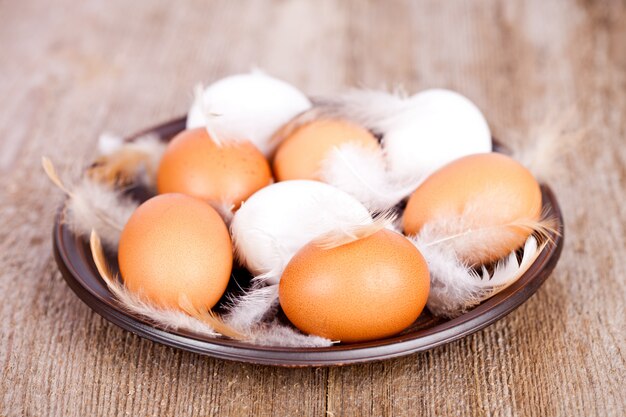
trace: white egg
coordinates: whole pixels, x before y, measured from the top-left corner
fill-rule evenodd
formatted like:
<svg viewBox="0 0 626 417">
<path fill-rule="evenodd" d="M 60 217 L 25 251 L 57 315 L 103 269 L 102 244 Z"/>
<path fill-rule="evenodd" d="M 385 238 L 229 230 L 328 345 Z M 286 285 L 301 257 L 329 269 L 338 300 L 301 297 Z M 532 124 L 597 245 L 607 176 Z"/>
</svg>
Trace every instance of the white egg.
<svg viewBox="0 0 626 417">
<path fill-rule="evenodd" d="M 288 83 L 256 71 L 250 73 L 230 76 L 217 81 L 205 89 L 200 98 L 195 100 L 188 114 L 187 121 L 187 128 L 202 127 L 208 124 L 211 132 L 218 136 L 218 140 L 249 140 L 259 148 L 267 157 L 275 147 L 269 141 L 273 134 L 283 125 L 300 113 L 311 107 L 311 102 L 303 93 Z"/>
<path fill-rule="evenodd" d="M 433 171 L 451 161 L 470 154 L 492 152 L 491 132 L 485 118 L 477 106 L 464 96 L 453 91 L 441 89 L 431 89 L 419 93 L 408 99 L 410 106 L 396 118 L 394 124 L 385 132 L 383 143 L 389 170 L 396 178 L 417 178 Z"/>
<path fill-rule="evenodd" d="M 368 210 L 354 198 L 336 188 L 324 183 L 308 180 L 291 180 L 273 184 L 258 191 L 249 198 L 236 213 L 231 224 L 231 229 L 235 250 L 238 258 L 246 268 L 256 275 L 264 274 L 268 284 L 277 284 L 284 268 L 295 253 L 314 238 L 337 229 L 359 224 L 368 224 L 372 222 L 372 218 Z"/>
</svg>

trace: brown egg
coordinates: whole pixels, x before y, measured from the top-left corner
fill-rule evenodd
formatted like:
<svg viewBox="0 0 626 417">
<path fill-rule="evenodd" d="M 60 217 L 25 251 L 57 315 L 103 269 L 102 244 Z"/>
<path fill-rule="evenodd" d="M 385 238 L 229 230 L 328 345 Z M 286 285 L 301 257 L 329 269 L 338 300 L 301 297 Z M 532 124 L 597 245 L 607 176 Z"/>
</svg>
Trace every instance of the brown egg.
<svg viewBox="0 0 626 417">
<path fill-rule="evenodd" d="M 133 214 L 122 232 L 119 244 L 118 255 L 120 271 L 125 284 L 132 292 L 142 294 L 149 300 L 159 306 L 178 308 L 180 296 L 186 296 L 192 304 L 198 308 L 212 308 L 223 294 L 230 277 L 232 266 L 232 245 L 227 228 L 219 214 L 206 202 L 181 194 L 164 194 L 152 198 L 142 204 Z"/>
<path fill-rule="evenodd" d="M 424 308 L 429 293 L 430 279 L 426 262 L 418 250 L 403 235 L 384 229 L 368 237 L 331 249 L 323 249 L 311 242 L 301 249 L 288 264 L 281 278 L 279 289 L 280 305 L 291 322 L 303 332 L 345 342 L 353 342 L 379 339 L 398 333 L 413 323 Z"/>
<path fill-rule="evenodd" d="M 359 126 L 343 120 L 318 120 L 306 124 L 300 127 L 282 142 L 276 152 L 273 163 L 274 172 L 278 181 L 301 179 L 320 180 L 319 173 L 322 162 L 333 148 L 346 143 L 351 143 L 368 148 L 377 149 L 379 145 L 375 137 L 367 130 Z"/>
<path fill-rule="evenodd" d="M 403 216 L 404 233 L 411 235 L 419 233 L 423 226 L 430 222 L 439 221 L 450 229 L 448 234 L 461 234 L 471 230 L 475 231 L 482 230 L 481 250 L 461 249 L 458 254 L 462 260 L 471 265 L 489 263 L 505 256 L 522 245 L 531 232 L 528 228 L 515 226 L 507 227 L 493 227 L 519 222 L 539 220 L 542 207 L 541 187 L 531 173 L 518 162 L 507 156 L 497 153 L 488 153 L 467 156 L 454 161 L 436 171 L 426 179 L 410 197 Z"/>
<path fill-rule="evenodd" d="M 231 203 L 238 207 L 242 201 L 261 188 L 271 183 L 271 172 L 268 162 L 260 151 L 248 141 L 232 142 L 219 145 L 211 139 L 204 127 L 182 131 L 170 142 L 161 160 L 157 175 L 157 188 L 159 193 L 182 193 L 216 203 Z"/>
</svg>

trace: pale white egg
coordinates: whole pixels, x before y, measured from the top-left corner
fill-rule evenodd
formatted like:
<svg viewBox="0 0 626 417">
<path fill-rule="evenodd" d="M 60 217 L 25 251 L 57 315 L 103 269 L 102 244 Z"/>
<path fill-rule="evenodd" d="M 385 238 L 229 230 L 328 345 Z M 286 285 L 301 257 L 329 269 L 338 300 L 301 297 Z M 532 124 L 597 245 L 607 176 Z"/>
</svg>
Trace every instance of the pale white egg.
<svg viewBox="0 0 626 417">
<path fill-rule="evenodd" d="M 267 284 L 277 284 L 284 268 L 295 253 L 313 239 L 328 232 L 361 224 L 368 224 L 373 221 L 369 212 L 359 201 L 342 191 L 325 183 L 308 180 L 290 180 L 273 184 L 258 191 L 245 201 L 235 215 L 231 224 L 231 231 L 236 254 L 241 263 L 255 275 L 264 274 Z"/>
<path fill-rule="evenodd" d="M 490 129 L 484 116 L 475 104 L 460 94 L 446 89 L 432 89 L 418 93 L 407 100 L 410 104 L 393 122 L 384 135 L 383 144 L 389 169 L 395 178 L 418 178 L 435 170 L 449 162 L 470 154 L 492 152 L 492 142 Z"/>
<path fill-rule="evenodd" d="M 290 84 L 257 71 L 249 73 L 230 76 L 217 81 L 206 88 L 194 102 L 188 114 L 187 121 L 187 128 L 210 126 L 209 130 L 221 141 L 236 140 L 249 140 L 255 145 L 267 156 L 274 150 L 274 144 L 270 143 L 270 139 L 277 130 L 297 115 L 311 107 L 311 102 L 304 94 Z"/>
</svg>

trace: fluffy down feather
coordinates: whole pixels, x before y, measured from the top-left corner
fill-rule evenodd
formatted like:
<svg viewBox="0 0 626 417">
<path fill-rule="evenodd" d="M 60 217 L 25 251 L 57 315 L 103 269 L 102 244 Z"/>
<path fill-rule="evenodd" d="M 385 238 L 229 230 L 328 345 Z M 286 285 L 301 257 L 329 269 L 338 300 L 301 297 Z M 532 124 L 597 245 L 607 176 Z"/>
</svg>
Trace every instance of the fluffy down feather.
<svg viewBox="0 0 626 417">
<path fill-rule="evenodd" d="M 123 308 L 132 313 L 140 315 L 149 319 L 163 329 L 184 330 L 211 337 L 226 336 L 234 339 L 265 346 L 306 347 L 320 347 L 332 345 L 332 341 L 316 336 L 303 334 L 291 326 L 287 326 L 275 321 L 255 326 L 240 327 L 226 322 L 210 311 L 200 311 L 193 307 L 188 301 L 182 299 L 180 304 L 183 311 L 159 308 L 146 301 L 138 295 L 129 291 L 123 284 L 114 278 L 105 260 L 100 240 L 96 233 L 92 232 L 90 242 L 93 259 L 103 280 Z"/>
<path fill-rule="evenodd" d="M 334 149 L 326 159 L 322 162 L 321 177 L 323 181 L 334 186 L 351 195 L 358 200 L 370 210 L 375 212 L 386 210 L 396 205 L 414 191 L 421 182 L 423 178 L 396 178 L 388 170 L 382 149 L 378 152 L 348 143 Z"/>
<path fill-rule="evenodd" d="M 92 229 L 97 231 L 106 245 L 111 248 L 117 248 L 122 230 L 139 203 L 122 195 L 120 191 L 112 189 L 105 185 L 100 184 L 85 177 L 72 191 L 66 204 L 66 210 L 65 223 L 76 233 L 87 237 Z"/>
<path fill-rule="evenodd" d="M 462 314 L 511 285 L 523 275 L 540 254 L 547 242 L 539 246 L 534 236 L 529 237 L 524 246 L 522 259 L 519 263 L 515 252 L 496 263 L 491 274 L 483 266 L 482 274 L 478 274 L 471 268 L 463 264 L 449 246 L 428 244 L 426 239 L 421 235 L 411 239 L 427 261 L 431 277 L 431 287 L 427 304 L 428 308 L 434 315 L 453 318 Z"/>
<path fill-rule="evenodd" d="M 520 230 L 539 237 L 542 241 L 549 241 L 557 232 L 554 228 L 554 220 L 545 216 L 541 216 L 540 220 L 520 219 L 506 223 L 486 223 L 480 215 L 482 211 L 480 207 L 469 204 L 463 214 L 459 216 L 444 216 L 435 219 L 424 225 L 420 231 L 418 237 L 432 245 L 444 246 L 450 248 L 458 259 L 462 260 L 479 259 L 493 259 L 493 253 L 507 253 L 511 248 L 507 246 L 511 236 L 517 237 Z"/>
<path fill-rule="evenodd" d="M 300 332 L 292 326 L 282 324 L 276 320 L 259 326 L 252 331 L 250 341 L 255 344 L 267 346 L 292 347 L 324 347 L 332 345 L 334 342 L 325 338 L 313 335 L 307 335 Z"/>
<path fill-rule="evenodd" d="M 355 89 L 334 97 L 322 97 L 314 100 L 317 117 L 345 119 L 365 127 L 376 133 L 382 134 L 397 122 L 401 114 L 410 108 L 411 104 L 406 94 L 401 91 L 391 93 L 380 90 L 359 90 Z"/>
<path fill-rule="evenodd" d="M 260 282 L 257 282 L 241 296 L 231 298 L 228 308 L 228 313 L 225 318 L 226 322 L 235 327 L 243 329 L 248 329 L 260 322 L 271 313 L 275 311 L 278 305 L 278 284 L 269 285 L 267 286 Z"/>
<path fill-rule="evenodd" d="M 120 137 L 109 134 L 102 134 L 99 139 L 99 150 L 101 154 L 87 171 L 87 176 L 100 183 L 115 186 L 126 186 L 132 184 L 141 184 L 151 189 L 156 189 L 156 175 L 160 161 L 167 144 L 162 141 L 155 135 L 147 135 L 141 136 L 131 141 L 126 141 Z"/>
<path fill-rule="evenodd" d="M 564 176 L 565 165 L 563 159 L 566 156 L 580 151 L 580 147 L 587 132 L 587 129 L 573 129 L 569 128 L 572 121 L 577 119 L 573 109 L 558 116 L 549 115 L 542 123 L 532 125 L 529 131 L 522 135 L 512 132 L 508 135 L 515 137 L 512 157 L 528 168 L 538 180 L 543 182 L 552 181 L 557 181 Z"/>
<path fill-rule="evenodd" d="M 341 225 L 336 229 L 323 234 L 314 239 L 312 242 L 319 247 L 326 250 L 338 247 L 372 235 L 381 230 L 386 228 L 395 231 L 394 224 L 396 217 L 396 213 L 392 211 L 385 211 L 374 217 L 373 221 L 362 224 L 351 224 Z"/>
<path fill-rule="evenodd" d="M 109 185 L 101 184 L 86 176 L 82 178 L 76 186 L 68 188 L 61 181 L 51 161 L 44 157 L 41 162 L 46 173 L 53 183 L 68 195 L 65 211 L 64 221 L 74 233 L 85 236 L 89 235 L 92 230 L 96 231 L 106 246 L 113 249 L 117 249 L 120 235 L 126 223 L 134 211 L 138 207 L 139 203 L 129 198 L 123 196 L 121 191 L 114 189 Z"/>
<path fill-rule="evenodd" d="M 104 256 L 99 236 L 95 231 L 91 231 L 90 244 L 92 256 L 101 277 L 105 282 L 110 290 L 117 299 L 122 307 L 130 312 L 138 314 L 151 320 L 164 329 L 187 330 L 193 331 L 203 335 L 214 336 L 220 335 L 214 329 L 214 328 L 199 320 L 181 311 L 160 308 L 153 305 L 138 295 L 128 290 L 123 283 L 119 282 L 112 274 Z"/>
</svg>

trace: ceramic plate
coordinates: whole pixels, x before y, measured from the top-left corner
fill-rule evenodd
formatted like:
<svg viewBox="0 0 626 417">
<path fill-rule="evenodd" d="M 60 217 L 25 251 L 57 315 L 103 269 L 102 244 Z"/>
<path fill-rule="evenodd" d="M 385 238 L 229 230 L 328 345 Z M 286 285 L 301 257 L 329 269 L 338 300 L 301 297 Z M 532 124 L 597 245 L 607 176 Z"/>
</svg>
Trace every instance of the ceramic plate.
<svg viewBox="0 0 626 417">
<path fill-rule="evenodd" d="M 563 245 L 563 225 L 562 216 L 555 196 L 548 186 L 542 184 L 544 210 L 556 219 L 560 236 L 553 236 L 554 245 L 548 245 L 524 275 L 515 283 L 462 316 L 452 319 L 434 318 L 426 309 L 411 327 L 396 336 L 364 343 L 340 344 L 322 348 L 293 348 L 258 346 L 222 338 L 211 338 L 188 332 L 161 329 L 145 318 L 128 312 L 121 308 L 100 277 L 91 257 L 87 238 L 73 234 L 63 223 L 63 211 L 59 209 L 54 226 L 53 235 L 54 250 L 56 261 L 67 283 L 83 302 L 103 317 L 118 326 L 140 336 L 165 345 L 213 357 L 250 363 L 283 366 L 333 366 L 382 360 L 427 350 L 464 337 L 485 327 L 507 315 L 531 297 L 548 277 L 558 261 Z M 131 140 L 146 133 L 154 133 L 166 141 L 185 128 L 185 118 L 180 118 L 143 131 L 127 139 Z M 235 279 L 243 286 L 250 278 L 246 270 L 235 270 Z M 114 267 L 118 266 L 115 257 L 108 254 L 109 262 Z M 228 291 L 233 291 L 236 286 L 232 285 Z"/>
</svg>

